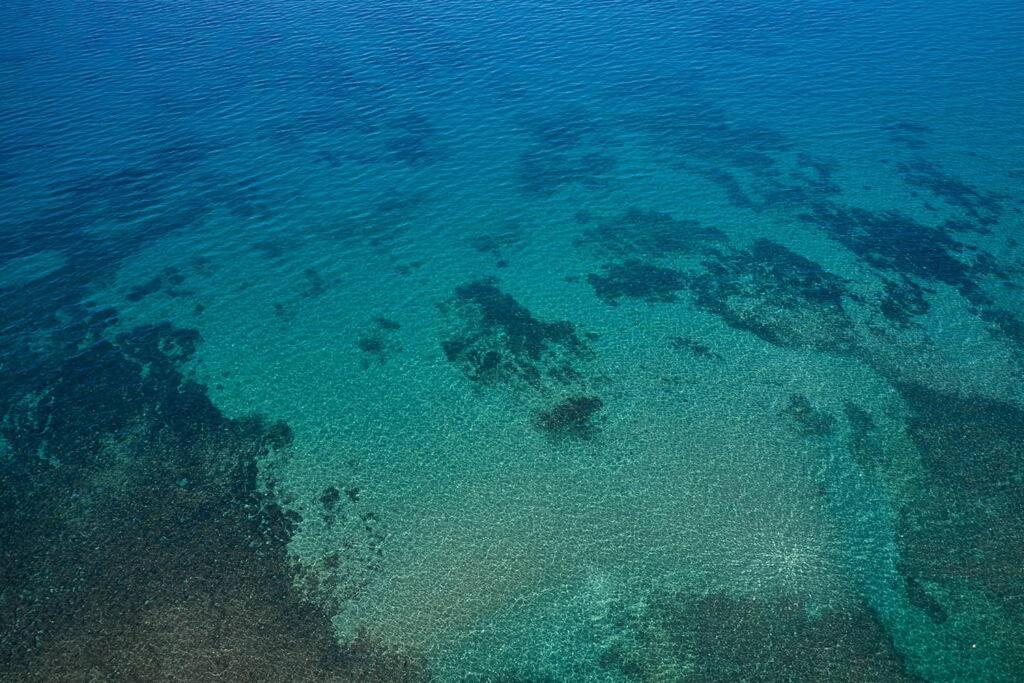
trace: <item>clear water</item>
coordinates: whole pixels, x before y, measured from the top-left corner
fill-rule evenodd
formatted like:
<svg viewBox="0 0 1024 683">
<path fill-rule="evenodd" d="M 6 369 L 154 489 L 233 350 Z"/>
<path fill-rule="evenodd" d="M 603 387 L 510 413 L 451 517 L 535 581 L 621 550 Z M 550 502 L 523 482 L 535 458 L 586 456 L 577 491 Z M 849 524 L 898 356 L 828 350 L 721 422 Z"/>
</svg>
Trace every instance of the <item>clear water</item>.
<svg viewBox="0 0 1024 683">
<path fill-rule="evenodd" d="M 21 680 L 249 679 L 254 680 L 1018 680 L 1024 676 L 1024 133 L 1024 6 L 1016 2 L 692 2 L 30 3 L 13 0 L 0 5 L 0 526 L 0 677 Z"/>
</svg>

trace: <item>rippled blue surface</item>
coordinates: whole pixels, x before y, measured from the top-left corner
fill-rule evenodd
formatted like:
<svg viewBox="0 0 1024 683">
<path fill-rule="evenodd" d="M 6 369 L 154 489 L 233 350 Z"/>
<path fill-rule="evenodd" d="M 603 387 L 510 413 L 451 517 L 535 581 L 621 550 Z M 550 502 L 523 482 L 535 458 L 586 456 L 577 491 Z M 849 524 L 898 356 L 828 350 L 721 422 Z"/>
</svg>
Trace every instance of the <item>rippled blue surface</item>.
<svg viewBox="0 0 1024 683">
<path fill-rule="evenodd" d="M 1024 170 L 1024 6 L 1017 2 L 694 2 L 28 3 L 0 4 L 0 678 L 12 680 L 740 680 L 1018 680 L 1024 676 Z"/>
</svg>

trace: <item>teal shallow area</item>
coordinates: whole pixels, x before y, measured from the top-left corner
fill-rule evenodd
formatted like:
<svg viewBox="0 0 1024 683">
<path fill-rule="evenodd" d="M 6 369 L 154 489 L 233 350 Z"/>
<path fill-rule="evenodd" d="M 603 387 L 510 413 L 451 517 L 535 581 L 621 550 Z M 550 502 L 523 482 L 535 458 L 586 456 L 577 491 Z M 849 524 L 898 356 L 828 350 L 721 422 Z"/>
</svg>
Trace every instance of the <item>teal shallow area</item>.
<svg viewBox="0 0 1024 683">
<path fill-rule="evenodd" d="M 1024 679 L 1024 13 L 1020 2 L 561 2 L 31 3 L 13 0 L 0 11 L 0 406 L 0 680 L 879 681 L 1011 681 Z"/>
</svg>

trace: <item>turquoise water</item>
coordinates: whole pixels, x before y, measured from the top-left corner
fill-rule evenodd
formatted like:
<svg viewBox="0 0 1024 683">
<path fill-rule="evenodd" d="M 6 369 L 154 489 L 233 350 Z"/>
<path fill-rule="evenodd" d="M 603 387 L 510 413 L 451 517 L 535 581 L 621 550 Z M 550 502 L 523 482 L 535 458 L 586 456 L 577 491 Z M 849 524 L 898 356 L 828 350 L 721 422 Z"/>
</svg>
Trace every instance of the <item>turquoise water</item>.
<svg viewBox="0 0 1024 683">
<path fill-rule="evenodd" d="M 97 6 L 13 1 L 0 5 L 0 539 L 0 678 L 7 680 L 696 680 L 1007 681 L 1024 679 L 1024 66 L 1024 8 L 1018 3 L 683 2 L 105 3 Z"/>
</svg>

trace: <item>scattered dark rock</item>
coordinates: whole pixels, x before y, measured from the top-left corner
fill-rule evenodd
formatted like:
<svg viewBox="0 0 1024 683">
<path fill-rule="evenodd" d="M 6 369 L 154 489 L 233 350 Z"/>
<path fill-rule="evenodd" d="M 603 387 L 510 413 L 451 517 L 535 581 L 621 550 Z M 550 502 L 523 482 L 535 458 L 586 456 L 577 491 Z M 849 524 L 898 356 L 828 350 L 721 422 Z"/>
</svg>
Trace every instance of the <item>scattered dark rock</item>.
<svg viewBox="0 0 1024 683">
<path fill-rule="evenodd" d="M 897 562 L 897 569 L 904 579 L 904 586 L 908 600 L 912 606 L 922 611 L 935 623 L 940 624 L 946 622 L 949 616 L 946 610 L 935 598 L 931 596 L 922 584 L 914 576 L 905 562 Z"/>
<path fill-rule="evenodd" d="M 904 277 L 904 283 L 910 278 L 928 282 L 940 282 L 957 288 L 967 296 L 978 290 L 977 276 L 984 273 L 969 259 L 967 246 L 953 239 L 946 224 L 930 228 L 894 211 L 872 212 L 858 208 L 845 208 L 833 205 L 820 205 L 812 212 L 802 216 L 803 221 L 819 226 L 833 239 L 842 244 L 870 265 L 881 270 L 894 272 Z"/>
<path fill-rule="evenodd" d="M 320 501 L 326 512 L 332 512 L 340 499 L 340 491 L 333 485 L 326 488 L 324 492 L 320 497 Z"/>
<path fill-rule="evenodd" d="M 316 269 L 308 268 L 303 271 L 303 283 L 300 288 L 300 297 L 307 299 L 316 298 L 321 296 L 327 291 L 328 287 L 327 283 Z"/>
<path fill-rule="evenodd" d="M 442 151 L 438 142 L 439 136 L 435 127 L 426 116 L 414 112 L 397 117 L 389 122 L 389 131 L 385 140 L 386 158 L 416 167 L 430 164 L 442 157 Z"/>
<path fill-rule="evenodd" d="M 847 295 L 844 281 L 823 269 L 820 265 L 776 243 L 762 239 L 746 250 L 726 250 L 713 252 L 704 261 L 706 271 L 686 281 L 698 307 L 718 316 L 731 327 L 753 333 L 768 342 L 783 347 L 813 348 L 834 353 L 851 353 L 854 347 L 853 323 L 844 309 L 843 300 Z"/>
<path fill-rule="evenodd" d="M 486 385 L 509 383 L 540 387 L 548 378 L 560 384 L 571 383 L 580 377 L 573 363 L 590 354 L 590 350 L 577 334 L 575 326 L 567 321 L 544 321 L 536 318 L 512 296 L 501 291 L 494 278 L 485 278 L 457 287 L 453 297 L 439 305 L 445 322 L 441 345 L 447 359 L 461 368 L 468 378 L 475 382 Z"/>
<path fill-rule="evenodd" d="M 643 210 L 633 207 L 617 217 L 603 221 L 585 231 L 575 243 L 580 246 L 595 248 L 598 252 L 620 258 L 635 257 L 662 257 L 700 252 L 710 245 L 727 241 L 726 235 L 718 229 L 705 227 L 693 220 L 678 220 L 665 213 Z"/>
<path fill-rule="evenodd" d="M 933 132 L 929 127 L 915 122 L 905 121 L 897 121 L 882 127 L 888 133 L 889 140 L 910 150 L 918 151 L 926 148 L 930 145 L 926 137 Z"/>
<path fill-rule="evenodd" d="M 948 174 L 937 165 L 921 158 L 910 162 L 898 164 L 896 168 L 909 186 L 928 191 L 951 206 L 962 211 L 973 220 L 956 222 L 957 230 L 988 234 L 992 231 L 989 226 L 997 221 L 1003 210 L 1004 196 L 989 192 L 983 192 Z"/>
<path fill-rule="evenodd" d="M 865 603 L 844 608 L 824 607 L 813 609 L 800 597 L 772 596 L 740 596 L 723 593 L 700 594 L 666 593 L 651 596 L 640 613 L 625 612 L 615 623 L 620 632 L 602 656 L 600 664 L 633 680 L 653 680 L 665 677 L 676 680 L 723 681 L 753 680 L 774 681 L 894 681 L 917 680 L 910 672 L 877 613 Z"/>
<path fill-rule="evenodd" d="M 581 395 L 571 397 L 548 409 L 540 411 L 536 416 L 535 425 L 553 440 L 573 439 L 582 440 L 589 440 L 596 435 L 598 428 L 594 423 L 594 418 L 604 405 L 602 400 L 595 396 L 585 396 Z"/>
<path fill-rule="evenodd" d="M 298 247 L 299 243 L 294 239 L 271 237 L 251 243 L 251 248 L 259 253 L 266 258 L 271 259 L 279 259 Z"/>
<path fill-rule="evenodd" d="M 578 183 L 588 188 L 597 189 L 605 187 L 616 164 L 616 160 L 608 155 L 597 153 L 576 154 L 565 151 L 543 147 L 537 147 L 522 153 L 517 169 L 520 186 L 526 194 L 550 196 L 569 184 Z"/>
<path fill-rule="evenodd" d="M 869 412 L 852 402 L 846 400 L 843 407 L 844 412 L 850 431 L 850 449 L 855 461 L 867 472 L 877 472 L 887 461 L 885 449 L 877 441 L 875 435 L 877 427 L 874 419 Z"/>
<path fill-rule="evenodd" d="M 625 262 L 606 264 L 602 267 L 603 273 L 592 273 L 586 277 L 598 297 L 607 304 L 616 305 L 621 298 L 640 299 L 650 303 L 671 303 L 677 300 L 676 294 L 686 286 L 683 276 L 678 270 L 654 265 L 635 259 L 630 259 Z"/>
<path fill-rule="evenodd" d="M 835 425 L 835 418 L 826 411 L 815 408 L 806 396 L 798 394 L 791 395 L 782 411 L 782 413 L 791 419 L 798 433 L 804 437 L 825 436 L 831 433 Z"/>
<path fill-rule="evenodd" d="M 399 323 L 384 317 L 376 317 L 375 322 L 380 329 L 387 331 L 396 331 L 402 328 L 400 323 Z"/>
<path fill-rule="evenodd" d="M 137 302 L 155 293 L 162 292 L 170 297 L 191 296 L 191 291 L 179 289 L 180 285 L 184 283 L 185 279 L 178 269 L 173 267 L 168 267 L 155 276 L 145 282 L 130 289 L 126 297 L 127 301 Z"/>
<path fill-rule="evenodd" d="M 163 283 L 161 276 L 158 275 L 143 283 L 132 288 L 126 296 L 129 301 L 135 302 L 139 301 L 149 295 L 159 291 L 162 287 Z"/>
<path fill-rule="evenodd" d="M 589 212 L 583 209 L 581 209 L 574 213 L 573 217 L 574 221 L 578 224 L 585 224 L 589 223 L 594 220 L 594 216 Z"/>
<path fill-rule="evenodd" d="M 919 453 L 927 475 L 916 490 L 917 495 L 901 508 L 897 538 L 904 566 L 902 571 L 916 580 L 945 585 L 958 592 L 962 582 L 991 595 L 997 605 L 1018 617 L 1024 614 L 1024 561 L 1024 515 L 1024 480 L 1020 477 L 1024 456 L 1024 410 L 1016 405 L 982 397 L 942 393 L 919 385 L 900 384 L 898 388 L 912 414 L 906 428 Z"/>
<path fill-rule="evenodd" d="M 493 232 L 479 234 L 466 239 L 470 246 L 478 252 L 491 255 L 500 258 L 508 249 L 518 246 L 523 240 L 523 229 L 518 223 L 510 221 L 503 227 Z"/>
<path fill-rule="evenodd" d="M 211 403 L 205 387 L 183 377 L 180 367 L 193 355 L 199 335 L 164 324 L 135 328 L 108 340 L 100 335 L 114 317 L 97 313 L 84 318 L 78 328 L 68 327 L 60 346 L 41 352 L 21 347 L 19 366 L 29 371 L 0 376 L 0 429 L 8 449 L 0 466 L 0 568 L 6 590 L 0 592 L 0 659 L 4 671 L 16 680 L 80 680 L 83 676 L 114 680 L 195 680 L 216 677 L 251 680 L 348 680 L 368 662 L 394 673 L 386 680 L 423 678 L 424 666 L 370 641 L 338 646 L 328 615 L 294 588 L 303 571 L 290 564 L 286 546 L 300 517 L 278 500 L 273 481 L 260 481 L 258 462 L 275 451 L 284 453 L 293 438 L 287 426 L 256 418 L 228 419 Z M 353 568 L 357 562 L 347 555 L 339 564 Z M 354 537 L 358 546 L 374 543 Z"/>
<path fill-rule="evenodd" d="M 674 336 L 669 340 L 672 347 L 678 350 L 687 352 L 695 356 L 712 360 L 722 360 L 722 356 L 715 352 L 711 348 L 699 341 L 688 336 Z"/>
<path fill-rule="evenodd" d="M 364 369 L 369 368 L 372 364 L 383 365 L 396 354 L 401 352 L 403 347 L 393 336 L 402 326 L 398 323 L 383 317 L 374 318 L 374 327 L 367 331 L 357 339 L 357 347 L 362 354 L 361 364 Z"/>
<path fill-rule="evenodd" d="M 883 278 L 884 292 L 878 306 L 879 311 L 891 322 L 901 327 L 907 327 L 912 326 L 915 318 L 928 312 L 930 305 L 925 297 L 927 290 L 919 285 L 907 276 L 902 276 L 897 279 Z"/>
</svg>

